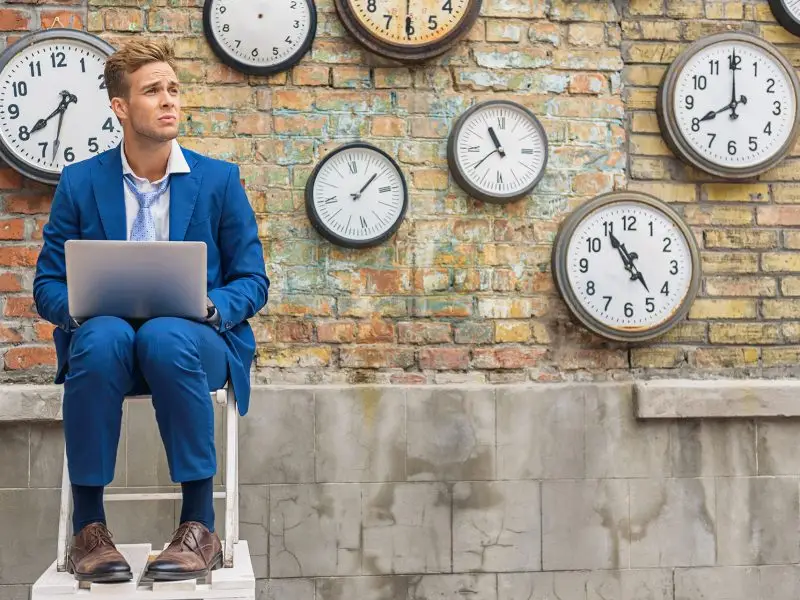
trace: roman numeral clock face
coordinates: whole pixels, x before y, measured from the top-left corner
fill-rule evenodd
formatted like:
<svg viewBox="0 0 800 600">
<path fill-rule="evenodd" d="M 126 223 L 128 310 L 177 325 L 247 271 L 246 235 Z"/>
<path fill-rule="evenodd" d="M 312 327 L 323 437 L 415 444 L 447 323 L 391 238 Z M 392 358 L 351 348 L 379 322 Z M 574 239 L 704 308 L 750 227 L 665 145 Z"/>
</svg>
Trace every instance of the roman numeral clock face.
<svg viewBox="0 0 800 600">
<path fill-rule="evenodd" d="M 102 74 L 106 58 L 113 48 L 94 36 L 75 30 L 49 30 L 27 36 L 8 49 L 0 59 L 0 150 L 9 163 L 30 178 L 50 184 L 56 184 L 64 167 L 114 147 L 122 140 L 122 129 L 111 109 Z"/>
<path fill-rule="evenodd" d="M 751 177 L 772 167 L 790 150 L 797 133 L 796 121 L 798 98 L 797 78 L 782 56 L 767 43 L 746 34 L 721 34 L 704 40 L 693 50 L 688 50 L 667 75 L 662 92 L 662 101 L 668 104 L 665 114 L 661 115 L 665 138 L 678 155 L 700 168 L 717 175 L 735 178 Z"/>
<path fill-rule="evenodd" d="M 331 242 L 347 247 L 360 248 L 374 246 L 388 239 L 401 224 L 407 209 L 407 190 L 405 180 L 396 162 L 382 150 L 365 143 L 355 142 L 341 147 L 324 158 L 316 167 L 306 184 L 306 208 L 310 220 L 319 233 Z"/>
</svg>

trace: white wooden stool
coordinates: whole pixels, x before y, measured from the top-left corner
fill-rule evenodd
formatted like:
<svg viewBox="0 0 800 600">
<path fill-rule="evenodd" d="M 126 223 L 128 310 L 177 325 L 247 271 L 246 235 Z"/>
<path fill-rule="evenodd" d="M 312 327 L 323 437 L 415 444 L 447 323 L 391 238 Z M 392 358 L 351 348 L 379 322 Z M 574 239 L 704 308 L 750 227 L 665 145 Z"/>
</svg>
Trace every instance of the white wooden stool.
<svg viewBox="0 0 800 600">
<path fill-rule="evenodd" d="M 99 600 L 103 597 L 112 596 L 118 600 L 122 597 L 143 596 L 151 600 L 253 599 L 255 594 L 255 580 L 248 546 L 246 540 L 239 540 L 238 455 L 238 415 L 235 396 L 232 386 L 228 383 L 225 387 L 211 393 L 212 401 L 226 407 L 226 425 L 225 492 L 214 492 L 214 498 L 225 498 L 225 537 L 223 541 L 224 567 L 210 572 L 204 584 L 194 579 L 171 582 L 154 582 L 141 579 L 147 563 L 154 555 L 150 544 L 117 544 L 117 548 L 131 565 L 133 576 L 130 581 L 118 583 L 92 583 L 78 582 L 66 569 L 67 558 L 71 528 L 68 524 L 71 500 L 71 491 L 65 445 L 60 504 L 59 526 L 56 559 L 31 587 L 31 600 L 65 600 L 65 595 L 76 594 L 81 595 L 90 594 L 90 598 Z M 104 501 L 177 500 L 182 498 L 181 492 L 107 494 Z M 152 400 L 150 395 L 127 396 L 125 400 Z"/>
</svg>

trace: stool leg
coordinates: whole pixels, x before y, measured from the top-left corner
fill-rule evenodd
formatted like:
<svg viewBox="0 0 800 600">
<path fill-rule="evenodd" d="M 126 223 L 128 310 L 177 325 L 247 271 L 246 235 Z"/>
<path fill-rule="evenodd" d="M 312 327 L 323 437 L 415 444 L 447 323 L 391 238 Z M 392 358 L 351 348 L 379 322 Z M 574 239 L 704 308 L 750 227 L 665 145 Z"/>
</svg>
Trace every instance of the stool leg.
<svg viewBox="0 0 800 600">
<path fill-rule="evenodd" d="M 57 572 L 66 572 L 67 550 L 69 533 L 68 530 L 68 522 L 71 490 L 68 469 L 66 449 L 65 444 L 64 452 L 60 501 L 59 526 L 57 544 Z"/>
<path fill-rule="evenodd" d="M 236 471 L 237 451 L 237 411 L 234 393 L 231 385 L 228 390 L 226 413 L 226 472 L 225 477 L 226 499 L 224 552 L 224 567 L 229 568 L 233 566 L 233 545 L 238 535 L 238 523 L 236 517 L 238 502 L 238 475 Z"/>
</svg>

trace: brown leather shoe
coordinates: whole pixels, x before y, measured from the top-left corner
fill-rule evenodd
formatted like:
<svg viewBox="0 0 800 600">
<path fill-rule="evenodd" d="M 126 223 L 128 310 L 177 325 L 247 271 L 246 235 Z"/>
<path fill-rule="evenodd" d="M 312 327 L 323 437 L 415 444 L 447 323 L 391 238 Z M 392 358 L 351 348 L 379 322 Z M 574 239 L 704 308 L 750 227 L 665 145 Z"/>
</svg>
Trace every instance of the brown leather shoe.
<svg viewBox="0 0 800 600">
<path fill-rule="evenodd" d="M 175 532 L 168 547 L 162 552 L 148 565 L 145 576 L 156 581 L 172 581 L 205 577 L 209 571 L 222 567 L 223 557 L 221 542 L 216 532 L 211 532 L 201 523 L 194 521 L 188 521 L 181 524 Z"/>
<path fill-rule="evenodd" d="M 111 534 L 102 522 L 96 522 L 85 526 L 73 539 L 69 552 L 67 568 L 69 573 L 73 574 L 78 581 L 100 582 L 115 582 L 131 580 L 132 576 L 130 565 L 116 548 L 111 539 Z"/>
</svg>

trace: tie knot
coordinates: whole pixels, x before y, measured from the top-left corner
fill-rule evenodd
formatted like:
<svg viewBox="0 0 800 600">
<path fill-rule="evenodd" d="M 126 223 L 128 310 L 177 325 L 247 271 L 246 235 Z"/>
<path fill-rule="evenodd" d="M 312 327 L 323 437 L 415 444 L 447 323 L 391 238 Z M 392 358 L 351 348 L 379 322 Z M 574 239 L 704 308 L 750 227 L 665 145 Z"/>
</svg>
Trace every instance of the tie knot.
<svg viewBox="0 0 800 600">
<path fill-rule="evenodd" d="M 124 180 L 142 208 L 149 208 L 157 199 L 163 195 L 169 182 L 169 176 L 166 176 L 156 187 L 149 191 L 143 191 L 139 189 L 134 178 L 131 174 L 124 174 Z"/>
</svg>

